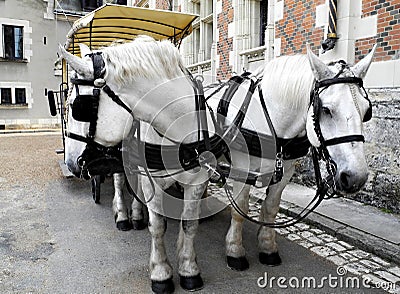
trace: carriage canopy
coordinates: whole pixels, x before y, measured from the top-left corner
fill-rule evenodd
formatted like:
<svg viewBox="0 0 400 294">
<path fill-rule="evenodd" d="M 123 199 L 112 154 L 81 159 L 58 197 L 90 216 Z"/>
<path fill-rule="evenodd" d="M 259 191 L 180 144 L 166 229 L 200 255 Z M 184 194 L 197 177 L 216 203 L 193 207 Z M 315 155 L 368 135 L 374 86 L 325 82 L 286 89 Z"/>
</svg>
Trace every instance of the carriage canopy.
<svg viewBox="0 0 400 294">
<path fill-rule="evenodd" d="M 84 43 L 93 50 L 110 45 L 114 40 L 132 40 L 135 36 L 144 34 L 152 37 L 157 40 L 169 39 L 177 45 L 185 37 L 192 32 L 192 23 L 197 17 L 197 15 L 162 10 L 158 10 L 110 4 L 106 4 L 81 18 L 75 21 L 70 31 L 68 32 L 65 47 L 69 52 L 75 55 L 80 55 L 79 43 Z"/>
</svg>

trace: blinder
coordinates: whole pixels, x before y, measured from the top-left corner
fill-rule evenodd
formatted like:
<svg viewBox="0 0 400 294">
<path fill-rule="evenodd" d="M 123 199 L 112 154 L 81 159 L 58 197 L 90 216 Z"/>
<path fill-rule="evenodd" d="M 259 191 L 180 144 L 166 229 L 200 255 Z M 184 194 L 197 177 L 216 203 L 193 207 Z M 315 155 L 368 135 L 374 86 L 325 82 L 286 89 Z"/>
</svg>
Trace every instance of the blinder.
<svg viewBox="0 0 400 294">
<path fill-rule="evenodd" d="M 99 104 L 98 97 L 96 97 L 92 95 L 78 95 L 75 99 L 71 106 L 72 112 L 72 117 L 76 120 L 82 122 L 89 122 L 93 121 L 97 119 L 98 106 Z"/>
</svg>

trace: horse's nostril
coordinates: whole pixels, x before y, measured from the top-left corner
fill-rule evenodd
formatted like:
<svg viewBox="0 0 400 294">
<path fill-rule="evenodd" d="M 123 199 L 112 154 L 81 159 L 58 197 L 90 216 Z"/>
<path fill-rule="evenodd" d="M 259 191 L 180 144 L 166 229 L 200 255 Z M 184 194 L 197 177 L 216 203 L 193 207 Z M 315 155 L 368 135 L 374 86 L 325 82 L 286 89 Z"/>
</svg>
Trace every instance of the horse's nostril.
<svg viewBox="0 0 400 294">
<path fill-rule="evenodd" d="M 347 189 L 351 188 L 352 184 L 351 183 L 351 175 L 349 173 L 345 172 L 341 172 L 340 177 L 341 184 L 343 188 Z"/>
</svg>

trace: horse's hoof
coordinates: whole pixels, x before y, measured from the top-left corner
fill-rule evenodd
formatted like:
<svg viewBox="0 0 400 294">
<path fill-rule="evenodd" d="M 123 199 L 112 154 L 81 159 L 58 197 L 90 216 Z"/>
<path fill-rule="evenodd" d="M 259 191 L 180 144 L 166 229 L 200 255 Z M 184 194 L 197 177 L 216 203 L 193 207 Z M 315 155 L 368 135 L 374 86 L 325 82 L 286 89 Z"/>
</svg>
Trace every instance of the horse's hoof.
<svg viewBox="0 0 400 294">
<path fill-rule="evenodd" d="M 270 266 L 277 266 L 281 264 L 282 262 L 278 252 L 276 252 L 269 254 L 262 252 L 260 252 L 259 255 L 259 261 L 263 264 Z"/>
<path fill-rule="evenodd" d="M 249 263 L 246 257 L 244 256 L 236 258 L 236 257 L 227 256 L 227 263 L 228 267 L 234 270 L 239 271 L 243 271 L 248 269 L 249 267 Z"/>
<path fill-rule="evenodd" d="M 132 226 L 134 230 L 142 230 L 146 228 L 147 226 L 144 220 L 132 220 Z"/>
<path fill-rule="evenodd" d="M 157 294 L 166 294 L 173 293 L 175 289 L 172 278 L 162 281 L 153 281 L 152 279 L 151 283 L 152 291 Z"/>
<path fill-rule="evenodd" d="M 129 220 L 123 220 L 125 221 L 120 221 L 116 223 L 117 229 L 121 231 L 128 231 L 132 229 L 133 227 Z"/>
<path fill-rule="evenodd" d="M 180 284 L 183 289 L 189 291 L 196 291 L 202 289 L 204 285 L 203 281 L 199 273 L 198 275 L 189 277 L 180 276 Z"/>
</svg>

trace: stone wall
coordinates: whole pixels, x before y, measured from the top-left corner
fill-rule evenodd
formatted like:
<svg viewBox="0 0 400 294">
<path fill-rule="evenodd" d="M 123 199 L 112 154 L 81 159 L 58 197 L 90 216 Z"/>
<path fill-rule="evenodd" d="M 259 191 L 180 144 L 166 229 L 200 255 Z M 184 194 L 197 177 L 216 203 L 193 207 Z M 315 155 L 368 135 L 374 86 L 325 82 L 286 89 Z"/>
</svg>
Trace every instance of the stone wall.
<svg viewBox="0 0 400 294">
<path fill-rule="evenodd" d="M 369 179 L 366 185 L 362 191 L 354 195 L 350 195 L 346 197 L 392 212 L 400 214 L 400 112 L 400 89 L 370 89 L 369 95 L 373 104 L 373 119 L 369 122 L 365 123 L 365 128 L 364 133 L 366 141 L 365 146 L 366 157 L 370 171 Z M 298 162 L 295 175 L 292 181 L 309 186 L 314 185 L 314 179 L 311 158 L 307 157 Z"/>
</svg>

